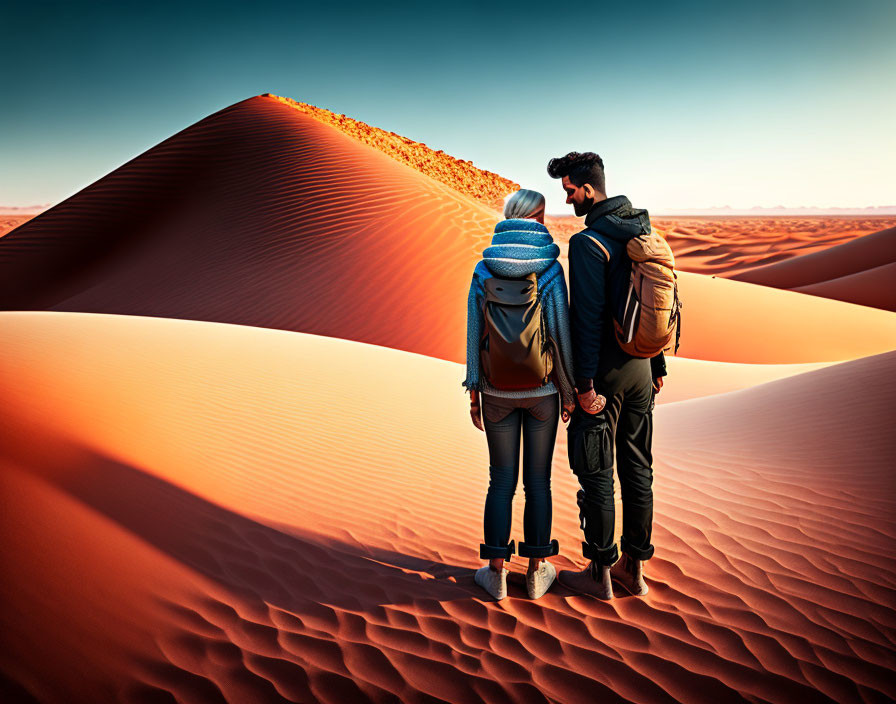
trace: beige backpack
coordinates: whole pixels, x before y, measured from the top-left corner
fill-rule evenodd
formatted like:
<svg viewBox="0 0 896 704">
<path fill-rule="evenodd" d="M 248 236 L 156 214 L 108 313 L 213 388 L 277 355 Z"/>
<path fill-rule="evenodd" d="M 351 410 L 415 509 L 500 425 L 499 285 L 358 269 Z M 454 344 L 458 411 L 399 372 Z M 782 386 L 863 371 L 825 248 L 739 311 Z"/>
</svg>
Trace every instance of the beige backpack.
<svg viewBox="0 0 896 704">
<path fill-rule="evenodd" d="M 652 228 L 650 233 L 634 237 L 627 243 L 626 251 L 632 261 L 630 282 L 622 301 L 611 301 L 616 338 L 623 350 L 632 356 L 646 358 L 656 356 L 660 351 L 677 353 L 679 347 L 682 303 L 678 296 L 677 275 L 674 269 L 674 255 L 667 241 Z"/>
</svg>

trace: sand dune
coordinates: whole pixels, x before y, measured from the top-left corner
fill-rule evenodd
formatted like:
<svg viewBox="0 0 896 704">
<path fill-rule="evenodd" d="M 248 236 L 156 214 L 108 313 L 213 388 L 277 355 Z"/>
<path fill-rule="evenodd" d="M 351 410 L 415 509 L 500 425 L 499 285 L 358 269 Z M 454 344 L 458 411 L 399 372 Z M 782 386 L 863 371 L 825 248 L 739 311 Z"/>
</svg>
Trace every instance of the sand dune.
<svg viewBox="0 0 896 704">
<path fill-rule="evenodd" d="M 791 259 L 731 275 L 731 279 L 780 288 L 796 288 L 866 271 L 885 264 L 896 262 L 896 228 L 892 227 L 839 245 Z"/>
<path fill-rule="evenodd" d="M 0 212 L 0 238 L 16 228 L 34 218 L 37 213 L 20 214 L 22 213 L 6 213 Z"/>
<path fill-rule="evenodd" d="M 678 277 L 680 294 L 683 302 L 680 356 L 696 359 L 750 363 L 800 363 L 844 360 L 890 350 L 896 348 L 896 317 L 891 312 L 720 278 L 681 272 Z"/>
<path fill-rule="evenodd" d="M 894 218 L 872 218 L 845 216 L 786 217 L 728 218 L 654 219 L 657 227 L 664 230 L 676 256 L 676 264 L 681 270 L 699 273 L 720 274 L 733 278 L 748 269 L 761 266 L 781 266 L 794 258 L 828 250 L 836 246 L 844 246 L 877 231 L 894 225 Z"/>
<path fill-rule="evenodd" d="M 378 346 L 276 330 L 144 317 L 25 312 L 0 314 L 0 388 L 6 413 L 0 432 L 3 536 L 4 579 L 0 658 L 10 686 L 46 702 L 126 700 L 131 701 L 582 701 L 879 701 L 896 696 L 890 671 L 894 652 L 893 440 L 878 431 L 896 385 L 896 352 L 840 364 L 728 394 L 666 405 L 657 410 L 655 557 L 649 564 L 652 591 L 645 599 L 620 598 L 609 605 L 556 588 L 536 604 L 525 599 L 517 560 L 510 598 L 497 604 L 484 600 L 472 581 L 487 479 L 485 438 L 469 424 L 459 365 Z M 561 547 L 560 567 L 582 562 L 563 431 L 554 460 L 555 528 Z M 521 534 L 521 506 L 518 494 L 513 534 Z"/>
<path fill-rule="evenodd" d="M 309 115 L 326 124 L 334 126 L 364 144 L 371 146 L 419 172 L 431 177 L 479 201 L 490 208 L 501 210 L 506 195 L 519 189 L 520 185 L 491 172 L 476 168 L 471 162 L 453 157 L 440 150 L 433 150 L 425 145 L 398 134 L 371 126 L 342 114 L 338 114 L 309 104 L 270 94 L 264 94 Z"/>
<path fill-rule="evenodd" d="M 891 263 L 821 282 L 798 287 L 791 290 L 813 295 L 896 312 L 896 261 Z"/>
<path fill-rule="evenodd" d="M 0 240 L 0 309 L 43 309 L 131 314 L 237 323 L 344 337 L 456 360 L 465 354 L 466 294 L 473 268 L 499 216 L 480 203 L 291 106 L 273 98 L 254 97 L 220 111 L 168 139 Z"/>
<path fill-rule="evenodd" d="M 664 379 L 664 384 L 660 393 L 656 395 L 656 403 L 660 405 L 733 391 L 800 374 L 829 366 L 836 362 L 776 364 L 754 364 L 722 362 L 670 357 L 666 360 L 668 374 Z"/>
<path fill-rule="evenodd" d="M 677 268 L 682 271 L 706 274 L 722 274 L 736 279 L 736 274 L 760 266 L 791 259 L 806 254 L 825 250 L 896 225 L 896 219 L 891 217 L 830 216 L 772 216 L 752 217 L 740 216 L 664 217 L 650 216 L 654 227 L 665 235 L 675 255 Z M 583 228 L 583 219 L 570 216 L 553 216 L 546 221 L 554 235 L 565 240 Z"/>
<path fill-rule="evenodd" d="M 97 312 L 233 323 L 352 339 L 456 362 L 465 362 L 466 299 L 471 273 L 499 215 L 472 198 L 425 175 L 339 129 L 280 99 L 259 96 L 239 103 L 198 122 L 0 239 L 0 309 Z M 807 363 L 840 361 L 896 347 L 896 318 L 889 313 L 683 272 L 680 284 L 685 305 L 681 357 L 740 363 Z M 350 186 L 345 183 L 346 169 L 352 172 Z M 568 274 L 565 249 L 561 260 Z"/>
</svg>

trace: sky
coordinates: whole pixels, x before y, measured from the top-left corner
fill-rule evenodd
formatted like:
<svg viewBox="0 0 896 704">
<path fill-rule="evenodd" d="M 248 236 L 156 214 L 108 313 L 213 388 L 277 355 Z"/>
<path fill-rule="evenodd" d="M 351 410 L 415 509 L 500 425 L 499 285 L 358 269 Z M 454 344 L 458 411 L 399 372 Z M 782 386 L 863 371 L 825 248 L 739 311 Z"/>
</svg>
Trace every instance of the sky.
<svg viewBox="0 0 896 704">
<path fill-rule="evenodd" d="M 550 213 L 567 213 L 559 182 L 546 176 L 547 160 L 573 150 L 599 152 L 605 163 L 608 195 L 627 194 L 635 205 L 657 212 L 681 208 L 777 206 L 860 207 L 896 204 L 896 183 L 892 163 L 896 154 L 896 3 L 891 0 L 845 2 L 776 0 L 743 2 L 495 3 L 486 8 L 460 3 L 320 3 L 310 7 L 298 2 L 206 3 L 58 3 L 5 1 L 0 9 L 0 206 L 58 203 L 183 128 L 233 103 L 267 92 L 310 103 L 404 135 L 546 194 Z"/>
</svg>

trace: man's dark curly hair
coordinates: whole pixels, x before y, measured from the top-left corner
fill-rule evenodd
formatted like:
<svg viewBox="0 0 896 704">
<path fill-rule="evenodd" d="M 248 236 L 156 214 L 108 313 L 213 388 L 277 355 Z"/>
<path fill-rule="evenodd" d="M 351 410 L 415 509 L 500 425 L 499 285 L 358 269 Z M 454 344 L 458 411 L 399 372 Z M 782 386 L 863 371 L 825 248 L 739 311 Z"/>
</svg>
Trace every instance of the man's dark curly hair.
<svg viewBox="0 0 896 704">
<path fill-rule="evenodd" d="M 592 152 L 571 152 L 562 157 L 554 158 L 548 162 L 547 171 L 552 178 L 561 178 L 568 175 L 570 181 L 579 187 L 587 183 L 591 184 L 598 192 L 605 193 L 605 182 L 604 165 L 600 156 Z"/>
</svg>

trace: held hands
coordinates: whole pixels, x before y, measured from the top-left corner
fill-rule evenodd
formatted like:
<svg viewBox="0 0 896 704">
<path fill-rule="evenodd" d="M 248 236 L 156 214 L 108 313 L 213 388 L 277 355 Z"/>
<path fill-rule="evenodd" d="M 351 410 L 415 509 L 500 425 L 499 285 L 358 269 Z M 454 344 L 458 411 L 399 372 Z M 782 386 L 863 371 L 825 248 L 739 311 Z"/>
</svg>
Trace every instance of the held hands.
<svg viewBox="0 0 896 704">
<path fill-rule="evenodd" d="M 562 406 L 561 414 L 561 418 L 564 423 L 568 423 L 570 419 L 571 415 L 575 408 L 575 404 L 574 403 Z"/>
<path fill-rule="evenodd" d="M 471 391 L 471 407 L 470 411 L 472 420 L 475 427 L 484 432 L 484 429 L 481 416 L 481 410 L 479 392 L 475 389 Z"/>
<path fill-rule="evenodd" d="M 579 404 L 585 412 L 594 415 L 603 411 L 606 405 L 606 398 L 598 393 L 592 388 L 583 393 L 579 393 L 577 388 L 575 389 Z"/>
</svg>

